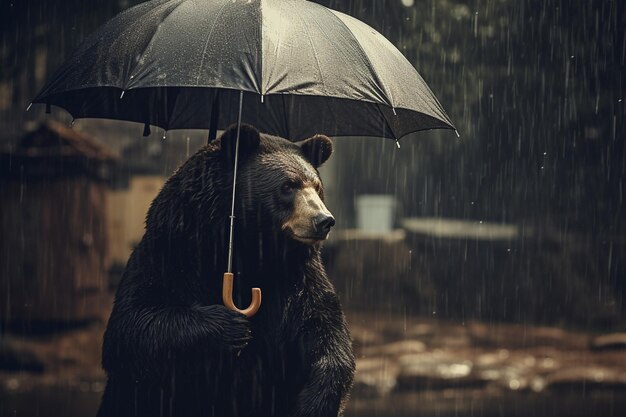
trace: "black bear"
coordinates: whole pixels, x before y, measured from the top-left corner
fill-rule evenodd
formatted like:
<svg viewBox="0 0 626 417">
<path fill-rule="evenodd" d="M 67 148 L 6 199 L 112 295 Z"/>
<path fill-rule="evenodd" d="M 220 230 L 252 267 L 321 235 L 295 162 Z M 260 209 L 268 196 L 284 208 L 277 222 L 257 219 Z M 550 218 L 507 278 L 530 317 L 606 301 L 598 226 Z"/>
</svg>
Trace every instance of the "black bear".
<svg viewBox="0 0 626 417">
<path fill-rule="evenodd" d="M 103 343 L 103 366 L 109 376 L 98 417 L 159 416 L 193 417 L 198 416 L 336 416 L 341 413 L 353 378 L 354 360 L 348 328 L 337 297 L 320 261 L 320 242 L 326 238 L 335 221 L 323 202 L 323 189 L 317 169 L 332 153 L 332 144 L 326 136 L 316 135 L 298 145 L 278 137 L 261 134 L 253 127 L 245 125 L 241 127 L 237 185 L 234 266 L 236 272 L 234 298 L 237 306 L 248 306 L 251 287 L 261 287 L 264 300 L 257 314 L 250 318 L 225 308 L 221 300 L 221 280 L 227 265 L 227 249 L 236 129 L 231 127 L 221 137 L 202 148 L 173 174 L 153 202 L 147 214 L 145 235 L 130 257 L 118 289 Z"/>
</svg>

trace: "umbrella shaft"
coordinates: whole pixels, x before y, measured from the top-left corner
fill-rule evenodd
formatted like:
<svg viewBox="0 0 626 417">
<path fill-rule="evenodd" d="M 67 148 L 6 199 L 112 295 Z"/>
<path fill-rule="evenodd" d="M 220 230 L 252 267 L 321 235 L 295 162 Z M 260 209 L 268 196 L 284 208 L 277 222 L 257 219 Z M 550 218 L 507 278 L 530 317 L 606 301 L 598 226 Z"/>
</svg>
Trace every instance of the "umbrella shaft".
<svg viewBox="0 0 626 417">
<path fill-rule="evenodd" d="M 234 167 L 233 175 L 232 196 L 230 220 L 229 245 L 228 262 L 228 267 L 227 272 L 232 273 L 233 244 L 234 236 L 234 229 L 235 195 L 237 174 L 240 133 L 242 113 L 243 91 L 240 91 L 238 116 L 236 140 L 235 148 Z"/>
</svg>

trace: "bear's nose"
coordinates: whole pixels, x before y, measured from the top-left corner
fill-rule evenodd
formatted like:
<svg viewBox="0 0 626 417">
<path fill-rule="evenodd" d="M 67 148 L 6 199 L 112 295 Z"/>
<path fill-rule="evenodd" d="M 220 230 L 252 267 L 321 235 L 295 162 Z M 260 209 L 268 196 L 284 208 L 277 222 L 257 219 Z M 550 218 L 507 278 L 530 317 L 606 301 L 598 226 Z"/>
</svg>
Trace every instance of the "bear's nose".
<svg viewBox="0 0 626 417">
<path fill-rule="evenodd" d="M 335 224 L 335 220 L 333 216 L 322 213 L 315 217 L 314 221 L 315 229 L 317 233 L 326 235 Z"/>
</svg>

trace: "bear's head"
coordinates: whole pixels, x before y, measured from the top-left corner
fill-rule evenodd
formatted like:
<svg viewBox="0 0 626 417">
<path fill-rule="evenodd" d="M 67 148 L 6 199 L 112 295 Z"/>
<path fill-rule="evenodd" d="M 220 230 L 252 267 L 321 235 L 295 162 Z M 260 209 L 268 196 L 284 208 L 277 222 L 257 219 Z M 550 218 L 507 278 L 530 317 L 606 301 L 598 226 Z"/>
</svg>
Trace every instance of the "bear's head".
<svg viewBox="0 0 626 417">
<path fill-rule="evenodd" d="M 259 133 L 253 126 L 241 125 L 236 196 L 236 207 L 237 227 L 243 226 L 247 232 L 257 230 L 261 233 L 270 234 L 309 245 L 313 245 L 327 238 L 331 228 L 336 221 L 324 203 L 323 186 L 317 169 L 329 158 L 332 152 L 332 143 L 328 137 L 321 135 L 316 135 L 297 144 L 282 138 Z M 231 173 L 233 169 L 237 129 L 231 126 L 217 141 L 223 165 L 222 169 Z"/>
</svg>

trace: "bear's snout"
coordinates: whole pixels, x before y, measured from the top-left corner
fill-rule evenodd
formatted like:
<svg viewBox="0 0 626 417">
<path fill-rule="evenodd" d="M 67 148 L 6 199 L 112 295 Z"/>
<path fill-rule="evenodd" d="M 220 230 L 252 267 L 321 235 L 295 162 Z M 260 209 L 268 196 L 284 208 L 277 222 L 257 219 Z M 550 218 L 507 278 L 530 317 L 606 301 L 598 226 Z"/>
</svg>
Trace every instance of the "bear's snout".
<svg viewBox="0 0 626 417">
<path fill-rule="evenodd" d="M 312 244 L 327 238 L 331 228 L 335 225 L 335 219 L 325 205 L 314 187 L 310 186 L 307 186 L 297 191 L 294 199 L 293 210 L 291 215 L 283 225 L 282 229 L 288 232 L 294 239 L 308 244 Z"/>
<path fill-rule="evenodd" d="M 316 233 L 321 236 L 326 236 L 330 231 L 330 230 L 336 223 L 334 218 L 331 214 L 321 213 L 313 219 L 313 222 Z"/>
</svg>

